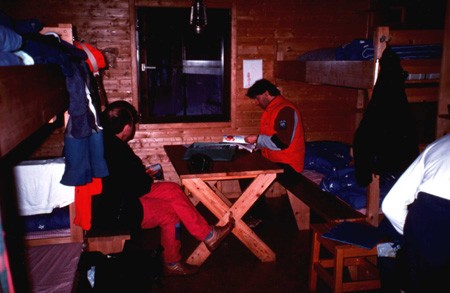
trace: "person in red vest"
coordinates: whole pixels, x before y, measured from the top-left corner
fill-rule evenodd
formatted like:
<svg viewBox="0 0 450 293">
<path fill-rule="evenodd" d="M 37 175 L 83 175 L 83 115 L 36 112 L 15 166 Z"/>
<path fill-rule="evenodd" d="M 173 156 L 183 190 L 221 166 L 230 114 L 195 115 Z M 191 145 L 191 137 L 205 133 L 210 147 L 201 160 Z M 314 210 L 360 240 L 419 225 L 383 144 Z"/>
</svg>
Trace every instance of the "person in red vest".
<svg viewBox="0 0 450 293">
<path fill-rule="evenodd" d="M 283 167 L 284 173 L 279 175 L 279 177 L 285 177 L 291 180 L 301 172 L 304 166 L 305 148 L 304 133 L 300 111 L 295 104 L 284 98 L 277 87 L 272 83 L 265 79 L 260 79 L 253 84 L 248 90 L 246 95 L 264 110 L 261 118 L 259 134 L 251 135 L 245 137 L 246 143 L 256 143 L 256 148 L 261 150 L 262 155 L 271 161 L 275 162 Z M 256 209 L 261 206 L 261 203 L 257 203 Z M 240 184 L 242 189 L 244 184 Z"/>
<path fill-rule="evenodd" d="M 283 97 L 277 87 L 265 78 L 257 81 L 248 89 L 247 96 L 255 101 L 256 104 L 264 110 L 261 119 L 259 134 L 246 136 L 245 140 L 249 143 L 256 143 L 256 147 L 261 150 L 263 156 L 274 162 L 278 163 L 283 166 L 285 173 L 293 174 L 302 172 L 304 165 L 305 148 L 304 133 L 300 112 L 296 105 Z"/>
</svg>

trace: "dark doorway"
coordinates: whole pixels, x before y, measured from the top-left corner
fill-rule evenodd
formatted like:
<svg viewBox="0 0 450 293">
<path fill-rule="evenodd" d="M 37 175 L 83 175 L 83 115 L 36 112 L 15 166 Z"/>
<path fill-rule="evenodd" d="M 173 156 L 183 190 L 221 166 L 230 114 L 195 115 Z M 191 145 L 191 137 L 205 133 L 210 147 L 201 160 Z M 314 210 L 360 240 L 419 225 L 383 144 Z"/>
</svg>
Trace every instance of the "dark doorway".
<svg viewBox="0 0 450 293">
<path fill-rule="evenodd" d="M 199 35 L 189 23 L 190 8 L 159 8 L 139 7 L 137 11 L 138 22 L 137 30 L 139 81 L 139 108 L 141 115 L 141 123 L 210 122 L 230 121 L 230 46 L 231 18 L 229 9 L 207 9 L 208 24 Z"/>
</svg>

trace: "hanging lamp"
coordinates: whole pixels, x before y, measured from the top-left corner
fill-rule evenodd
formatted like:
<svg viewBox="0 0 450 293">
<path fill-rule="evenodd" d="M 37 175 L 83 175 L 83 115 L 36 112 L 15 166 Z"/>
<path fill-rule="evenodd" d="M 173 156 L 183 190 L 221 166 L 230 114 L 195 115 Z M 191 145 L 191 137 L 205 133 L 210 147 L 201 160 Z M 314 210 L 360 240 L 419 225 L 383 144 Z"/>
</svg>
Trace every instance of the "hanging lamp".
<svg viewBox="0 0 450 293">
<path fill-rule="evenodd" d="M 206 7 L 203 2 L 202 0 L 194 0 L 192 3 L 190 15 L 190 23 L 194 28 L 196 33 L 199 35 L 207 24 L 207 20 Z"/>
</svg>

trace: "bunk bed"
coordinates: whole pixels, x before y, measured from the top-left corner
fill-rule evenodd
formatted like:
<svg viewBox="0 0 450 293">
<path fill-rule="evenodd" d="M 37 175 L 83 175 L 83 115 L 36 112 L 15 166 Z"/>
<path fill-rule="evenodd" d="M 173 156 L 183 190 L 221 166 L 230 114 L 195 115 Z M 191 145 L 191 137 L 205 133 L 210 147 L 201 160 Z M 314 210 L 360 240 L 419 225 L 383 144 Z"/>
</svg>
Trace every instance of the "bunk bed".
<svg viewBox="0 0 450 293">
<path fill-rule="evenodd" d="M 361 89 L 371 89 L 375 82 L 378 71 L 378 61 L 382 54 L 387 42 L 393 47 L 398 46 L 428 44 L 441 44 L 443 39 L 443 30 L 399 30 L 395 31 L 391 30 L 387 27 L 377 27 L 374 32 L 373 45 L 373 59 L 369 59 L 356 60 L 356 57 L 341 57 L 340 60 L 331 60 L 331 57 L 326 60 L 318 60 L 319 57 L 312 57 L 307 60 L 300 58 L 296 60 L 277 60 L 275 66 L 275 77 L 281 79 L 296 81 L 300 81 L 312 84 L 319 84 L 346 87 Z M 410 79 L 409 83 L 422 82 L 431 83 L 438 82 L 440 70 L 440 59 L 416 59 L 402 59 L 402 67 L 409 73 Z M 278 50 L 284 51 L 283 47 Z"/>
<path fill-rule="evenodd" d="M 46 130 L 53 123 L 61 123 L 69 106 L 69 96 L 66 84 L 66 78 L 59 64 L 47 63 L 10 65 L 3 63 L 0 67 L 0 150 L 2 198 L 2 215 L 4 234 L 2 240 L 6 244 L 10 261 L 10 265 L 7 269 L 12 275 L 13 284 L 9 284 L 11 290 L 23 291 L 27 290 L 47 292 L 56 290 L 60 292 L 70 292 L 72 289 L 74 277 L 82 247 L 83 239 L 82 229 L 73 224 L 75 209 L 73 201 L 74 193 L 65 195 L 68 199 L 66 209 L 65 222 L 69 223 L 69 227 L 57 232 L 47 231 L 29 236 L 25 228 L 19 227 L 24 222 L 20 216 L 16 190 L 14 186 L 14 168 L 24 160 L 30 160 L 26 156 L 30 154 L 28 149 L 36 147 L 34 136 L 44 137 L 48 134 Z M 67 42 L 72 42 L 72 24 L 61 24 L 57 26 L 45 27 L 39 33 L 54 33 Z M 26 272 L 21 268 L 26 264 Z"/>
<path fill-rule="evenodd" d="M 344 46 L 337 48 L 320 49 L 309 52 L 302 56 L 298 56 L 295 60 L 276 60 L 275 65 L 275 78 L 290 81 L 297 81 L 317 85 L 327 85 L 357 89 L 359 93 L 356 112 L 362 112 L 367 104 L 366 97 L 370 98 L 372 90 L 377 78 L 379 69 L 379 61 L 388 42 L 392 48 L 398 47 L 402 50 L 411 46 L 418 47 L 431 45 L 435 48 L 442 44 L 444 36 L 443 30 L 392 30 L 388 27 L 378 27 L 374 29 L 372 44 L 372 58 L 360 57 L 348 56 L 342 53 Z M 408 74 L 406 82 L 406 92 L 409 102 L 437 102 L 439 94 L 439 80 L 441 69 L 441 59 L 434 53 L 425 59 L 421 56 L 409 57 L 401 60 L 401 66 Z M 379 176 L 374 175 L 372 182 L 367 188 L 366 199 L 366 207 L 363 211 L 368 222 L 374 225 L 378 225 L 380 212 L 380 183 Z M 283 48 L 281 43 L 278 49 L 278 59 L 289 55 L 292 48 Z M 355 115 L 356 119 L 361 119 L 361 115 Z M 308 173 L 304 180 L 311 181 L 315 179 L 307 179 Z M 362 39 L 355 39 L 359 43 Z M 357 126 L 359 121 L 355 121 Z"/>
<path fill-rule="evenodd" d="M 97 131 L 94 139 L 90 127 L 98 126 L 90 118 L 91 111 L 96 105 L 96 88 L 94 76 L 88 73 L 89 62 L 97 62 L 89 58 L 89 54 L 77 43 L 73 46 L 72 24 L 60 24 L 54 27 L 43 27 L 38 33 L 47 35 L 43 41 L 44 48 L 38 47 L 38 53 L 44 52 L 43 57 L 39 55 L 37 60 L 44 59 L 46 64 L 22 66 L 0 66 L 0 95 L 4 93 L 6 97 L 2 101 L 0 126 L 8 131 L 7 135 L 1 135 L 1 155 L 6 154 L 52 119 L 55 115 L 64 113 L 64 124 L 67 128 L 64 138 L 64 157 L 40 158 L 24 158 L 12 166 L 19 212 L 23 215 L 24 225 L 27 230 L 24 236 L 25 244 L 30 247 L 44 245 L 70 243 L 83 243 L 88 251 L 99 247 L 103 234 L 98 237 L 84 233 L 83 229 L 90 230 L 90 213 L 80 210 L 88 207 L 87 193 L 98 191 L 98 181 L 87 187 L 90 178 L 106 176 L 107 170 L 102 154 L 101 135 Z M 119 238 L 122 245 L 114 248 L 121 250 L 125 240 L 129 238 L 129 234 L 118 237 L 110 237 L 112 242 Z M 92 170 L 79 162 L 87 163 L 92 156 L 96 158 L 95 166 Z M 85 87 L 88 111 L 84 111 L 85 103 L 78 87 Z M 86 66 L 80 66 L 78 60 L 86 60 Z M 78 216 L 76 216 L 76 198 L 82 199 L 78 201 Z M 67 108 L 74 115 L 68 120 Z M 90 144 L 95 144 L 95 148 L 88 149 Z M 38 192 L 40 199 L 35 199 Z M 49 184 L 41 184 L 42 180 Z M 46 39 L 50 35 L 52 40 Z"/>
<path fill-rule="evenodd" d="M 0 66 L 0 94 L 2 100 L 0 110 L 0 126 L 2 133 L 0 140 L 0 157 L 5 157 L 20 145 L 26 143 L 27 139 L 48 124 L 56 121 L 57 117 L 63 117 L 69 105 L 69 96 L 67 90 L 65 77 L 59 65 L 52 63 L 21 66 Z M 71 202 L 68 206 L 70 227 L 53 233 L 49 231 L 25 235 L 25 244 L 29 246 L 81 242 L 83 241 L 82 230 L 72 223 L 76 212 L 73 202 L 74 194 L 70 194 Z M 67 42 L 71 43 L 73 38 L 71 24 L 59 24 L 58 26 L 44 27 L 39 33 L 54 33 Z"/>
<path fill-rule="evenodd" d="M 0 86 L 2 101 L 0 109 L 0 126 L 2 130 L 2 134 L 0 142 L 0 158 L 5 155 L 57 115 L 63 113 L 67 110 L 69 103 L 65 82 L 65 78 L 58 64 L 40 64 L 29 66 L 0 66 Z M 66 25 L 62 25 L 62 27 L 46 27 L 42 30 L 46 32 L 51 31 L 60 33 L 63 38 L 72 38 L 71 28 Z"/>
</svg>

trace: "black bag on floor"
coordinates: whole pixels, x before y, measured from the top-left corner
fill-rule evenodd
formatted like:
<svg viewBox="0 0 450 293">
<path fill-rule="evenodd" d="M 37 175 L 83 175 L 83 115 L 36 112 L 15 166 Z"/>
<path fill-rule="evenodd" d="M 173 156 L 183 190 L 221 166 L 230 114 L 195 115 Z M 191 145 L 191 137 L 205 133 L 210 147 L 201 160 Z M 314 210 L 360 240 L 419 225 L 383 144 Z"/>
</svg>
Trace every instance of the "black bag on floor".
<svg viewBox="0 0 450 293">
<path fill-rule="evenodd" d="M 75 292 L 79 293 L 90 292 L 151 292 L 154 285 L 161 286 L 161 279 L 163 271 L 161 253 L 163 248 L 155 249 L 124 249 L 123 252 L 105 255 L 100 252 L 82 252 L 78 265 L 76 288 Z"/>
</svg>

